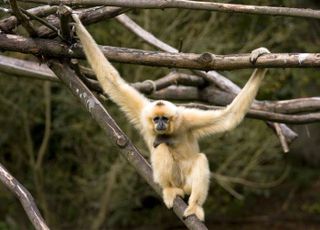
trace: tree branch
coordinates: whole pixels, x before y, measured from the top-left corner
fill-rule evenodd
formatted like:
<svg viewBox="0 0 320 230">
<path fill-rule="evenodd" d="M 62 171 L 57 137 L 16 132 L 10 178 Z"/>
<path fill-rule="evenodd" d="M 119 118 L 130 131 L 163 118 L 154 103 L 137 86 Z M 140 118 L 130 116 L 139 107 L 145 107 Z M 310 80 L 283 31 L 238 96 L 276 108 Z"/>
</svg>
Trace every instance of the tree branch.
<svg viewBox="0 0 320 230">
<path fill-rule="evenodd" d="M 95 8 L 84 9 L 79 12 L 79 16 L 84 25 L 92 24 L 100 21 L 103 20 L 115 17 L 118 15 L 128 11 L 130 9 L 126 9 L 117 7 L 93 7 Z M 38 33 L 39 37 L 43 37 L 50 38 L 54 37 L 57 35 L 55 33 L 44 26 L 39 28 Z M 49 22 L 54 26 L 59 28 L 60 22 L 59 18 L 54 19 Z"/>
<path fill-rule="evenodd" d="M 63 82 L 80 101 L 104 130 L 115 144 L 118 146 L 120 152 L 129 162 L 146 181 L 160 196 L 162 194 L 161 189 L 158 185 L 154 183 L 152 176 L 152 170 L 149 164 L 142 156 L 136 148 L 111 117 L 103 106 L 92 93 L 79 79 L 67 64 L 62 64 L 54 60 L 50 60 L 48 64 L 53 71 Z M 185 203 L 180 197 L 176 197 L 174 203 L 173 210 L 189 229 L 193 229 L 197 230 L 207 229 L 205 225 L 194 216 L 190 216 L 186 218 L 183 218 L 183 212 L 186 207 Z"/>
<path fill-rule="evenodd" d="M 302 17 L 309 18 L 320 18 L 320 13 L 318 10 L 281 7 L 264 6 L 260 6 L 237 4 L 220 3 L 200 1 L 180 0 L 134 0 L 136 1 L 128 0 L 49 0 L 49 4 L 54 4 L 58 5 L 60 4 L 71 5 L 94 6 L 104 5 L 134 8 L 153 9 L 159 9 L 176 8 L 198 10 L 204 10 L 224 12 L 244 13 L 251 14 L 273 15 L 278 16 Z M 48 0 L 18 0 L 24 2 L 42 3 L 47 4 Z"/>
<path fill-rule="evenodd" d="M 201 54 L 187 53 L 173 53 L 154 51 L 147 51 L 136 49 L 123 48 L 107 46 L 99 46 L 107 58 L 112 61 L 134 64 L 179 68 L 210 70 L 212 69 L 219 70 L 227 70 L 249 68 L 283 68 L 320 67 L 320 53 L 306 53 L 302 54 L 292 53 L 266 54 L 260 57 L 254 65 L 249 61 L 250 54 L 220 55 L 215 55 L 208 53 Z M 16 35 L 0 34 L 0 50 L 12 51 L 37 55 L 41 55 L 51 57 L 85 58 L 83 51 L 79 44 L 70 47 L 64 43 L 56 41 L 44 39 L 36 39 L 28 38 Z"/>
<path fill-rule="evenodd" d="M 18 20 L 22 25 L 31 37 L 33 37 L 37 36 L 37 33 L 33 27 L 31 23 L 28 19 L 20 10 L 17 4 L 16 0 L 9 0 L 10 5 L 13 12 L 13 13 Z"/>
<path fill-rule="evenodd" d="M 291 115 L 271 112 L 260 110 L 250 109 L 246 115 L 246 117 L 269 121 L 285 123 L 292 124 L 304 124 L 316 122 L 320 122 L 320 112 L 314 113 L 305 114 Z M 224 107 L 218 106 L 210 106 L 202 104 L 193 103 L 189 103 L 187 104 L 180 104 L 180 105 L 191 108 L 196 108 L 204 110 L 212 110 L 221 109 Z"/>
<path fill-rule="evenodd" d="M 155 98 L 163 99 L 188 100 L 195 100 L 207 102 L 210 101 L 211 104 L 218 104 L 226 106 L 232 101 L 232 95 L 231 97 L 226 93 L 216 89 L 216 93 L 209 96 L 203 96 L 202 94 L 208 86 L 202 89 L 198 89 L 193 87 L 171 87 L 178 85 L 201 87 L 205 87 L 205 81 L 201 78 L 194 76 L 177 72 L 172 72 L 167 75 L 153 82 L 151 81 L 138 82 L 130 84 L 135 88 L 141 92 Z M 320 97 L 312 97 L 310 98 L 303 98 L 280 101 L 259 101 L 253 105 L 246 116 L 249 118 L 294 124 L 303 124 L 316 122 L 320 122 L 320 113 L 315 113 L 292 115 L 295 113 L 303 113 L 315 111 L 320 111 Z M 34 78 L 42 80 L 46 80 L 56 82 L 61 82 L 52 71 L 45 65 L 40 65 L 31 61 L 25 61 L 0 55 L 0 71 L 12 75 L 16 75 L 20 77 Z M 91 79 L 85 78 L 85 83 L 90 89 L 99 93 L 103 92 L 98 82 Z M 197 108 L 205 110 L 216 109 L 220 109 L 223 107 L 192 103 L 187 104 L 180 104 L 184 106 Z M 157 91 L 154 93 L 154 85 Z M 213 92 L 213 89 L 207 91 Z"/>
<path fill-rule="evenodd" d="M 41 6 L 29 9 L 30 10 L 27 10 L 29 13 L 34 15 L 38 17 L 45 17 L 56 12 L 58 8 L 57 6 L 53 6 L 45 5 L 46 6 Z M 10 17 L 0 20 L 0 30 L 1 30 L 8 33 L 9 32 L 17 26 L 18 24 L 17 18 L 14 16 L 10 16 Z"/>
<path fill-rule="evenodd" d="M 2 164 L 0 164 L 0 179 L 3 184 L 12 192 L 15 194 L 15 195 L 19 200 L 28 216 L 29 219 L 35 228 L 35 229 L 40 230 L 49 230 L 48 226 L 47 226 L 42 217 L 36 205 L 32 196 L 28 190 L 16 179 L 10 174 Z"/>
</svg>

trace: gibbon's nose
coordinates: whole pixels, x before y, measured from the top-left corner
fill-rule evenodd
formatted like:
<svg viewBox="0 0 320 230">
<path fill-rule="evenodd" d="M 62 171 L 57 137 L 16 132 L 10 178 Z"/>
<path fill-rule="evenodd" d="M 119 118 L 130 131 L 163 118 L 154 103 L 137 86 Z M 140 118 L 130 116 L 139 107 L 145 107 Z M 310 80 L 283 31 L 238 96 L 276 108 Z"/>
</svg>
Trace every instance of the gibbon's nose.
<svg viewBox="0 0 320 230">
<path fill-rule="evenodd" d="M 159 122 L 156 127 L 157 131 L 162 131 L 166 130 L 166 126 L 163 122 Z"/>
</svg>

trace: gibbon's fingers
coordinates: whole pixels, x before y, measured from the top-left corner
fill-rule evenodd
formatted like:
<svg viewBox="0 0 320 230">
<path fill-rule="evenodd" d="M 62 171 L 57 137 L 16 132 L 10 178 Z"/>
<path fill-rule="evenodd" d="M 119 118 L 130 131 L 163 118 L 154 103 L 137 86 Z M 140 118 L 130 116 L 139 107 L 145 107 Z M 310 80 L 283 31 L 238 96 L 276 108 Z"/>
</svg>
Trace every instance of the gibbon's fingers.
<svg viewBox="0 0 320 230">
<path fill-rule="evenodd" d="M 141 128 L 141 120 L 140 118 L 142 110 L 149 102 L 146 98 L 123 80 L 116 69 L 112 65 L 103 54 L 102 52 L 92 37 L 82 24 L 77 14 L 72 14 L 73 19 L 76 23 L 76 30 L 77 34 L 80 39 L 82 45 L 86 56 L 92 68 L 97 76 L 97 78 L 103 89 L 116 104 L 119 105 L 131 122 L 139 129 Z"/>
<path fill-rule="evenodd" d="M 263 47 L 259 47 L 261 48 L 258 48 L 252 51 L 250 57 L 250 62 L 253 64 L 255 64 L 258 58 L 259 57 L 263 55 L 264 54 L 270 53 L 270 52 L 267 48 Z"/>
</svg>

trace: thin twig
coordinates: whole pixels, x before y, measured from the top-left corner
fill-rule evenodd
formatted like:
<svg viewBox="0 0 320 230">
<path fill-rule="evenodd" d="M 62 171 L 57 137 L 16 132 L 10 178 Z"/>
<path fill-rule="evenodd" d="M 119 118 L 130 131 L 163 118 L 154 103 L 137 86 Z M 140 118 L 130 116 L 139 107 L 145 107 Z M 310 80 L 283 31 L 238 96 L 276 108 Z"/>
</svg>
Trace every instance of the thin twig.
<svg viewBox="0 0 320 230">
<path fill-rule="evenodd" d="M 58 36 L 63 40 L 63 38 L 60 34 L 58 29 L 45 20 L 27 11 L 22 8 L 20 8 L 21 11 L 30 18 L 35 20 L 37 21 L 48 28 L 55 32 L 57 35 Z"/>
<path fill-rule="evenodd" d="M 3 184 L 12 192 L 15 194 L 15 195 L 19 200 L 28 216 L 29 219 L 35 228 L 35 229 L 40 230 L 49 230 L 49 229 L 42 217 L 36 205 L 32 196 L 28 190 L 16 179 L 10 174 L 2 164 L 0 164 L 0 179 Z"/>
<path fill-rule="evenodd" d="M 278 136 L 279 136 L 281 145 L 284 152 L 285 153 L 289 152 L 289 149 L 288 144 L 285 137 L 283 135 L 281 131 L 280 124 L 278 123 L 273 124 L 275 125 L 275 129 Z"/>
<path fill-rule="evenodd" d="M 27 10 L 29 13 L 35 16 L 40 17 L 45 17 L 56 12 L 58 7 L 56 6 L 50 6 L 46 5 L 44 6 L 40 6 L 33 8 Z M 0 30 L 5 31 L 3 32 L 8 32 L 15 28 L 18 24 L 17 18 L 15 16 L 11 16 L 7 18 L 5 18 L 0 20 Z"/>
<path fill-rule="evenodd" d="M 17 4 L 16 0 L 10 0 L 10 5 L 13 12 L 13 13 L 20 22 L 22 25 L 24 27 L 31 37 L 33 37 L 37 36 L 37 32 L 36 32 L 28 18 L 24 16 L 20 10 L 19 6 Z"/>
</svg>

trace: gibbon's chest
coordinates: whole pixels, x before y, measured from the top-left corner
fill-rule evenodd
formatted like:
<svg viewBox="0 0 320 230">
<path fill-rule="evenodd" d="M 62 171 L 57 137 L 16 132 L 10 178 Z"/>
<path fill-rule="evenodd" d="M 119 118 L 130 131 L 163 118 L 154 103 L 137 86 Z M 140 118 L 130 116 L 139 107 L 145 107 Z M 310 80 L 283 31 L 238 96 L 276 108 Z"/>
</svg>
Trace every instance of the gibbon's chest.
<svg viewBox="0 0 320 230">
<path fill-rule="evenodd" d="M 176 161 L 187 159 L 193 156 L 195 155 L 193 154 L 199 153 L 199 147 L 197 141 L 191 137 L 189 137 L 186 135 L 182 135 L 178 137 L 177 136 L 169 135 L 157 135 L 156 137 L 155 135 L 153 142 L 152 141 L 152 146 L 155 150 L 160 144 L 165 144 L 170 152 L 174 160 L 178 160 Z"/>
</svg>

